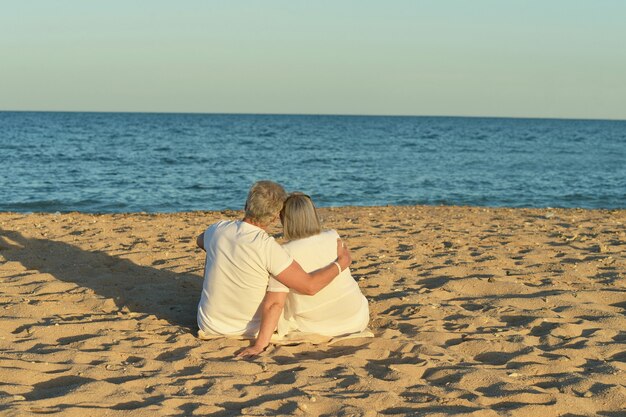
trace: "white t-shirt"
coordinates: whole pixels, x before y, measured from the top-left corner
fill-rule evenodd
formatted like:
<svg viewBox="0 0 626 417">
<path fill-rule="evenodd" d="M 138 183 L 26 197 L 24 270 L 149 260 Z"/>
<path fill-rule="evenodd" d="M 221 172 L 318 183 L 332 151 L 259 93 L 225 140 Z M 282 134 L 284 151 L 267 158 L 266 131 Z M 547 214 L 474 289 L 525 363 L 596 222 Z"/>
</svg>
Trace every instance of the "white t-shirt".
<svg viewBox="0 0 626 417">
<path fill-rule="evenodd" d="M 271 277 L 267 291 L 290 291 L 286 301 L 283 313 L 278 325 L 278 332 L 281 337 L 290 331 L 296 330 L 330 336 L 336 336 L 359 332 L 366 328 L 369 320 L 369 310 L 367 301 L 361 292 L 357 283 L 352 277 L 349 269 L 346 269 L 329 284 L 314 296 L 302 295 L 290 289 Z M 337 240 L 339 236 L 335 230 L 329 230 L 310 237 L 289 242 L 283 246 L 302 267 L 305 271 L 310 272 L 326 266 L 335 260 L 337 256 Z"/>
<path fill-rule="evenodd" d="M 258 331 L 260 324 L 260 305 L 265 295 L 270 274 L 276 276 L 286 269 L 293 261 L 292 257 L 270 236 L 260 228 L 242 221 L 220 221 L 207 229 L 204 233 L 204 245 L 206 252 L 206 263 L 203 287 L 197 315 L 198 326 L 204 332 L 210 334 L 254 336 Z"/>
</svg>

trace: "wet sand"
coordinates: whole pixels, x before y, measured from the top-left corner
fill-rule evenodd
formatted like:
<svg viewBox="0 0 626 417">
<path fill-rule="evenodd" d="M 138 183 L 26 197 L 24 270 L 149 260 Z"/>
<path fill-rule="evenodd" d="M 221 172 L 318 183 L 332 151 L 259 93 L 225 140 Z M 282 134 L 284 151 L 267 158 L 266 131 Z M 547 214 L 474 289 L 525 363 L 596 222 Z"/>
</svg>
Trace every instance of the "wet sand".
<svg viewBox="0 0 626 417">
<path fill-rule="evenodd" d="M 30 214 L 0 213 L 0 414 L 8 416 L 54 415 L 163 416 L 307 415 L 348 416 L 405 415 L 452 416 L 625 416 L 626 398 L 626 210 L 502 209 L 418 206 L 414 207 L 349 207 L 320 210 L 325 227 L 337 229 L 353 251 L 352 272 L 370 303 L 372 339 L 348 339 L 331 345 L 271 346 L 262 356 L 250 361 L 235 360 L 232 356 L 248 342 L 226 339 L 203 341 L 195 337 L 195 315 L 202 279 L 204 253 L 195 247 L 195 236 L 215 220 L 241 217 L 240 211 L 166 214 Z"/>
</svg>

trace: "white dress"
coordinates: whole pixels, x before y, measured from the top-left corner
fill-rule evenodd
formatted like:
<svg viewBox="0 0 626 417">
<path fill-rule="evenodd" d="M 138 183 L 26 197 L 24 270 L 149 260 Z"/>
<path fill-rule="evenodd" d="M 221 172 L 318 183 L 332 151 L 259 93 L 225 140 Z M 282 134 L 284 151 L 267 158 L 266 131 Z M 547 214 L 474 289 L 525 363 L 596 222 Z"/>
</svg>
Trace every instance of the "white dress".
<svg viewBox="0 0 626 417">
<path fill-rule="evenodd" d="M 287 297 L 284 310 L 278 324 L 278 335 L 282 336 L 295 330 L 303 332 L 320 334 L 327 336 L 339 336 L 363 331 L 367 327 L 369 320 L 369 313 L 368 302 L 361 292 L 357 283 L 350 274 L 350 270 L 346 269 L 329 284 L 314 296 L 304 295 L 289 289 L 275 279 L 270 278 L 268 291 L 290 291 Z M 335 230 L 329 230 L 310 237 L 289 242 L 283 246 L 302 267 L 306 272 L 311 272 L 326 266 L 337 258 L 337 240 L 339 236 Z"/>
</svg>

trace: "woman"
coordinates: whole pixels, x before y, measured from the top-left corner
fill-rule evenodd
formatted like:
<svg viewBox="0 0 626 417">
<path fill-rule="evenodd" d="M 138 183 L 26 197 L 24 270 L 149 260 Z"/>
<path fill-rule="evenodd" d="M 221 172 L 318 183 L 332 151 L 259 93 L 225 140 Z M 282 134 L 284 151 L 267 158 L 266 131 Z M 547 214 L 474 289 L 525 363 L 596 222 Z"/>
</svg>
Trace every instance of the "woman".
<svg viewBox="0 0 626 417">
<path fill-rule="evenodd" d="M 303 295 L 289 289 L 271 277 L 266 296 L 261 306 L 263 313 L 260 330 L 254 345 L 239 353 L 239 357 L 252 356 L 263 351 L 269 343 L 276 328 L 280 337 L 294 331 L 319 334 L 326 336 L 337 336 L 360 332 L 366 328 L 369 320 L 369 311 L 367 301 L 347 268 L 339 274 L 329 285 L 313 296 Z M 283 246 L 302 267 L 305 271 L 309 272 L 322 268 L 335 260 L 338 235 L 335 230 L 322 231 L 316 209 L 310 197 L 302 193 L 294 192 L 288 197 L 280 214 L 285 238 L 290 241 Z"/>
</svg>

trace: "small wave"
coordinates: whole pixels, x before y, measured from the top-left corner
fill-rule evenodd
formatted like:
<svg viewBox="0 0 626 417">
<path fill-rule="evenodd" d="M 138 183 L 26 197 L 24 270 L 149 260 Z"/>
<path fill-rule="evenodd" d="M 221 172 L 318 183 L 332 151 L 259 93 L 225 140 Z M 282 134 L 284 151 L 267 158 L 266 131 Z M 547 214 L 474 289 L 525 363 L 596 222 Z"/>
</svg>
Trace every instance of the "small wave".
<svg viewBox="0 0 626 417">
<path fill-rule="evenodd" d="M 81 211 L 90 212 L 97 211 L 97 208 L 103 204 L 100 200 L 88 199 L 76 201 L 63 201 L 56 199 L 51 199 L 49 200 L 38 200 L 23 202 L 6 203 L 0 206 L 0 210 L 6 211 L 27 212 L 60 212 Z"/>
<path fill-rule="evenodd" d="M 58 211 L 58 208 L 62 208 L 65 204 L 61 201 L 57 200 L 39 200 L 35 201 L 24 202 L 10 203 L 4 203 L 2 209 L 8 211 L 22 211 L 26 210 L 37 211 Z"/>
<path fill-rule="evenodd" d="M 319 158 L 315 157 L 317 158 L 312 158 L 306 159 L 299 161 L 298 162 L 303 165 L 307 165 L 311 164 L 315 166 L 319 166 L 319 164 L 328 165 L 329 161 L 325 158 Z"/>
<path fill-rule="evenodd" d="M 164 157 L 160 159 L 161 162 L 167 165 L 176 165 L 180 162 L 175 159 L 168 157 Z"/>
<path fill-rule="evenodd" d="M 196 191 L 206 190 L 217 191 L 221 189 L 222 189 L 222 187 L 214 185 L 195 184 L 184 188 L 187 190 Z"/>
</svg>

